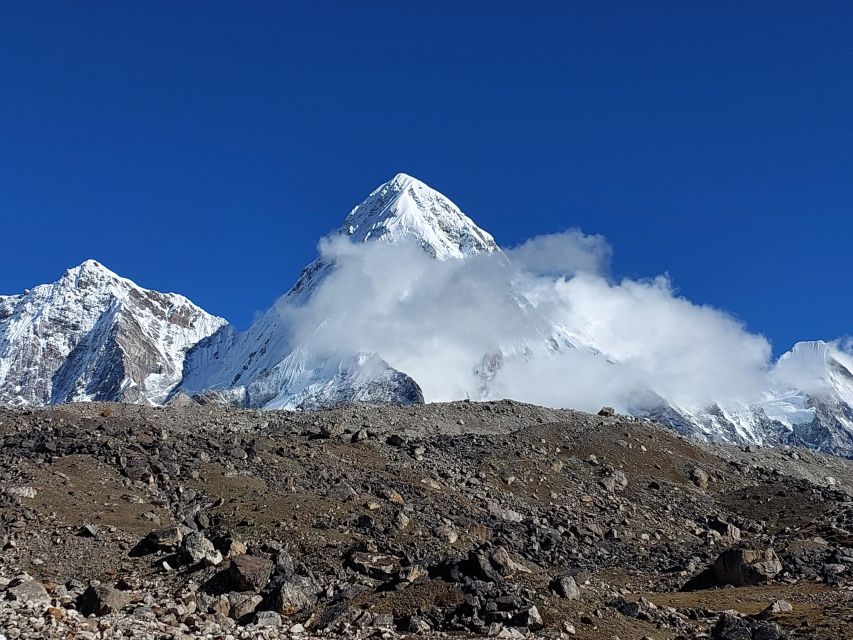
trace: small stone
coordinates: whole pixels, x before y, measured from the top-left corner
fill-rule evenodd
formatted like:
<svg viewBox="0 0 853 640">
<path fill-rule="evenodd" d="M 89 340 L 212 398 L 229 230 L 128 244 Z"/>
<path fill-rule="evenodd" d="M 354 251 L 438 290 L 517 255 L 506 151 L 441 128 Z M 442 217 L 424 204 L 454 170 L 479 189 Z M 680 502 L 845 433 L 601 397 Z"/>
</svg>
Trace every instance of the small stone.
<svg viewBox="0 0 853 640">
<path fill-rule="evenodd" d="M 279 628 L 282 624 L 281 615 L 273 611 L 262 611 L 257 613 L 255 622 L 256 626 L 266 628 Z"/>
</svg>

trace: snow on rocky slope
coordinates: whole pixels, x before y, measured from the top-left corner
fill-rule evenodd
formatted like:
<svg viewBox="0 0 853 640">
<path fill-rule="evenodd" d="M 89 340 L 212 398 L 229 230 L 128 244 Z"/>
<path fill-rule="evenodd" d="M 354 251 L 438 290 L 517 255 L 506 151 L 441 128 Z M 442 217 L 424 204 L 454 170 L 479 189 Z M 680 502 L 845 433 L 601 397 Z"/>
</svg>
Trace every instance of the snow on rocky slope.
<svg viewBox="0 0 853 640">
<path fill-rule="evenodd" d="M 354 400 L 407 404 L 424 400 L 415 380 L 391 367 L 376 353 L 316 353 L 293 342 L 285 316 L 288 306 L 305 304 L 335 267 L 333 261 L 321 256 L 305 268 L 294 286 L 286 293 L 245 332 L 239 333 L 229 326 L 198 345 L 188 356 L 185 378 L 180 388 L 187 393 L 195 394 L 209 390 L 228 390 L 227 398 L 242 405 L 271 408 L 303 408 L 341 404 Z M 481 229 L 446 197 L 412 177 L 401 173 L 376 189 L 361 203 L 353 209 L 331 237 L 345 237 L 354 243 L 377 242 L 392 244 L 413 243 L 435 260 L 461 259 L 483 254 L 502 254 L 491 235 Z"/>
<path fill-rule="evenodd" d="M 381 353 L 316 353 L 294 342 L 287 319 L 288 306 L 306 304 L 335 268 L 334 262 L 322 256 L 305 268 L 294 286 L 256 322 L 242 334 L 227 326 L 195 347 L 188 356 L 182 389 L 191 394 L 214 390 L 220 398 L 239 405 L 272 408 L 314 408 L 361 401 L 406 404 L 423 400 L 417 381 L 388 364 Z M 776 364 L 761 402 L 681 407 L 656 394 L 653 389 L 638 389 L 634 401 L 621 408 L 635 414 L 654 418 L 684 434 L 711 441 L 766 444 L 800 444 L 853 457 L 853 361 L 828 343 L 800 343 Z M 437 261 L 464 259 L 489 253 L 506 259 L 491 236 L 480 228 L 446 197 L 410 176 L 400 173 L 354 208 L 331 237 L 346 237 L 355 243 L 378 242 L 392 244 L 413 243 Z M 608 355 L 605 347 L 584 338 L 578 327 L 564 327 L 541 317 L 519 292 L 506 292 L 518 301 L 517 310 L 530 338 L 525 342 L 510 345 L 496 344 L 473 366 L 479 386 L 460 391 L 459 398 L 489 399 L 496 393 L 513 394 L 511 389 L 490 386 L 508 360 L 555 356 L 577 348 L 608 361 L 608 366 L 619 367 L 619 360 Z"/>
<path fill-rule="evenodd" d="M 798 342 L 792 349 L 781 356 L 770 371 L 767 388 L 761 399 L 753 403 L 717 404 L 699 408 L 685 408 L 672 405 L 660 397 L 637 402 L 630 411 L 636 415 L 652 418 L 686 435 L 714 442 L 768 445 L 791 444 L 853 458 L 853 358 L 835 345 L 822 341 Z"/>
<path fill-rule="evenodd" d="M 0 404 L 41 405 L 73 401 L 105 400 L 152 404 L 162 403 L 182 377 L 184 356 L 188 349 L 226 324 L 225 320 L 210 315 L 180 295 L 146 290 L 112 272 L 95 261 L 90 260 L 66 271 L 57 282 L 38 286 L 19 295 L 0 296 Z"/>
</svg>

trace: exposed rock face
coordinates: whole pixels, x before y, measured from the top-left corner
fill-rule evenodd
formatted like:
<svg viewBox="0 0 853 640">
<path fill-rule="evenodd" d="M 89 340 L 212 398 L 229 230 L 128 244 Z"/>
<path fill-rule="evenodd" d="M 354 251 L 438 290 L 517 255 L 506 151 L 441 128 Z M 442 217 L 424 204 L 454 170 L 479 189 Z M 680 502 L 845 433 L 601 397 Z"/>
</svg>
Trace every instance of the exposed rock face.
<svg viewBox="0 0 853 640">
<path fill-rule="evenodd" d="M 200 340 L 225 325 L 225 321 L 205 312 L 180 295 L 161 293 L 144 289 L 90 260 L 68 271 L 55 283 L 39 286 L 20 295 L 0 296 L 0 404 L 39 405 L 92 400 L 161 404 L 181 378 L 186 351 Z"/>
</svg>

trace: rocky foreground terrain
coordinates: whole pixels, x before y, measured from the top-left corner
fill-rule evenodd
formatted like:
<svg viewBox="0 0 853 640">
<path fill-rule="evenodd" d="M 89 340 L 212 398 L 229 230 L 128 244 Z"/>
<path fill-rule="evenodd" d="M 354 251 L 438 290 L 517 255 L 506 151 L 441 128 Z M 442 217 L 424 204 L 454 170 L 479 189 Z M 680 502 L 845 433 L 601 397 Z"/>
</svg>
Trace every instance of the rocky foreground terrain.
<svg viewBox="0 0 853 640">
<path fill-rule="evenodd" d="M 85 404 L 0 412 L 0 638 L 163 638 L 454 637 L 635 639 L 708 638 L 726 639 L 847 638 L 853 622 L 853 469 L 852 462 L 792 448 L 755 450 L 694 444 L 652 423 L 625 417 L 552 410 L 510 402 L 437 404 L 405 407 L 359 407 L 308 413 L 239 410 L 188 402 L 179 407 Z"/>
</svg>

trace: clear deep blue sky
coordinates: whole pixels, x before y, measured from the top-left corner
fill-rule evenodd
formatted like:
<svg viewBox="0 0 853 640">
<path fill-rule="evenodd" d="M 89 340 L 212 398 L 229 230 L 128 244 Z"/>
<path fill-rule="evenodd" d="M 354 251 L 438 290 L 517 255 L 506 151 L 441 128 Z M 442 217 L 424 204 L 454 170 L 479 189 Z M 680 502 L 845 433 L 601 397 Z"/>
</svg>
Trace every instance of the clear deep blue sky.
<svg viewBox="0 0 853 640">
<path fill-rule="evenodd" d="M 177 291 L 243 327 L 288 287 L 315 252 L 315 243 L 374 187 L 400 170 L 413 174 L 452 198 L 503 245 L 571 227 L 605 235 L 614 247 L 614 274 L 635 277 L 668 272 L 681 293 L 693 300 L 727 309 L 782 350 L 798 339 L 833 338 L 853 331 L 853 4 L 846 2 L 351 2 L 44 2 L 7 0 L 0 9 L 0 291 L 9 294 L 54 278 L 89 256 L 149 288 Z"/>
</svg>

